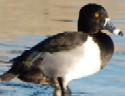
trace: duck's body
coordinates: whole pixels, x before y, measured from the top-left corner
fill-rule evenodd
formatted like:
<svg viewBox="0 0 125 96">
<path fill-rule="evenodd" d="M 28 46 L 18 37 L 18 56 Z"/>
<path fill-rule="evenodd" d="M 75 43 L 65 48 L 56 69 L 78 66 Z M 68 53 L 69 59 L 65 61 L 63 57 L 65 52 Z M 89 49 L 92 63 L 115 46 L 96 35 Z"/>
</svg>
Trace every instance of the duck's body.
<svg viewBox="0 0 125 96">
<path fill-rule="evenodd" d="M 68 45 L 64 44 L 67 49 L 64 49 L 63 46 L 58 46 L 58 50 L 53 49 L 50 50 L 54 52 L 50 53 L 52 52 L 42 52 L 42 50 L 38 53 L 36 51 L 37 48 L 40 49 L 43 49 L 36 46 L 43 45 L 41 43 L 37 45 L 31 50 L 35 50 L 30 53 L 28 54 L 32 54 L 37 53 L 37 55 L 34 56 L 36 57 L 30 57 L 27 55 L 25 55 L 29 57 L 27 59 L 30 59 L 32 63 L 37 61 L 38 63 L 38 60 L 41 60 L 38 67 L 47 77 L 64 77 L 68 79 L 68 81 L 82 77 L 84 77 L 95 73 L 102 69 L 107 63 L 111 58 L 114 51 L 114 45 L 110 37 L 104 33 L 97 33 L 93 35 L 88 35 L 87 33 L 79 32 L 74 32 L 70 33 L 61 33 L 62 38 L 64 38 L 63 42 L 67 41 L 67 39 L 65 35 L 69 36 L 68 40 L 69 39 L 74 39 L 69 42 Z M 60 38 L 60 34 L 58 34 L 56 38 L 58 39 L 58 35 Z M 79 43 L 74 43 L 74 41 L 79 41 Z M 74 35 L 76 38 L 71 37 Z M 24 56 L 22 57 L 17 57 L 19 58 L 23 58 Z M 28 78 L 27 74 L 26 77 Z M 53 51 L 55 50 L 55 52 Z M 28 60 L 24 60 L 26 61 Z M 101 46 L 102 45 L 104 46 Z"/>
<path fill-rule="evenodd" d="M 97 72 L 103 67 L 107 64 L 108 61 L 111 57 L 114 50 L 114 48 L 112 40 L 111 41 L 110 37 L 103 33 L 98 33 L 94 35 L 89 35 L 85 33 L 79 32 L 80 33 L 77 32 L 73 33 L 63 33 L 70 37 L 71 38 L 73 38 L 69 35 L 71 34 L 79 37 L 75 38 L 74 39 L 72 42 L 70 41 L 71 44 L 70 44 L 66 46 L 70 49 L 65 49 L 61 48 L 61 51 L 57 50 L 60 52 L 54 52 L 52 53 L 48 52 L 42 53 L 39 57 L 42 58 L 42 62 L 41 63 L 40 68 L 46 76 L 51 78 L 52 77 L 62 77 L 66 79 L 67 83 L 71 80 L 73 79 L 77 79 L 78 78 L 87 76 L 93 74 Z M 80 40 L 80 42 L 73 45 L 72 43 L 77 39 L 79 39 Z M 101 41 L 103 41 L 104 46 L 103 47 L 99 46 L 102 42 L 98 42 Z M 100 40 L 97 37 L 99 36 L 105 36 L 101 38 L 100 39 Z M 104 38 L 108 40 L 108 42 L 105 40 L 103 40 Z M 106 46 L 108 45 L 109 42 L 110 44 L 110 46 Z M 105 63 L 101 61 L 104 60 L 105 60 Z M 65 41 L 67 41 L 66 37 L 65 39 L 64 37 Z M 81 36 L 82 38 L 81 39 L 81 41 L 80 39 Z M 98 40 L 100 41 L 97 42 L 97 40 Z M 85 38 L 86 39 L 82 39 L 83 38 Z M 38 59 L 38 57 L 36 58 Z"/>
<path fill-rule="evenodd" d="M 16 76 L 22 80 L 28 82 L 30 82 L 42 84 L 52 84 L 56 89 L 60 89 L 61 87 L 62 92 L 65 93 L 67 89 L 66 87 L 69 82 L 74 79 L 76 79 L 90 75 L 91 75 L 101 70 L 107 63 L 111 58 L 113 54 L 114 50 L 114 46 L 113 42 L 109 36 L 104 33 L 100 31 L 105 28 L 106 29 L 111 30 L 109 31 L 114 32 L 115 28 L 114 26 L 110 28 L 109 23 L 110 22 L 105 20 L 108 18 L 107 12 L 106 11 L 102 6 L 94 4 L 90 4 L 83 7 L 80 11 L 80 13 L 78 25 L 78 31 L 80 32 L 70 32 L 60 33 L 51 37 L 50 37 L 36 45 L 30 50 L 25 51 L 22 55 L 12 60 L 13 61 L 13 65 L 11 69 L 6 73 L 0 77 L 1 81 L 6 81 L 11 79 Z M 119 32 L 114 33 L 121 34 L 120 30 Z M 81 26 L 84 25 L 84 27 Z"/>
</svg>

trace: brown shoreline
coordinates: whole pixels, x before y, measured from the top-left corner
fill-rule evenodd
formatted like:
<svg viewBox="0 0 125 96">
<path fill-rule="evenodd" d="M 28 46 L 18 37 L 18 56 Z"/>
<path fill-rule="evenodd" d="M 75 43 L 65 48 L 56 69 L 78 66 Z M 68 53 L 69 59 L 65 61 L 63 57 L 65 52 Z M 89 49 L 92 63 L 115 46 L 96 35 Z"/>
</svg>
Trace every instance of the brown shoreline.
<svg viewBox="0 0 125 96">
<path fill-rule="evenodd" d="M 55 34 L 59 32 L 68 31 L 73 31 L 77 30 L 77 22 L 72 22 L 72 20 L 75 21 L 73 20 L 77 21 L 78 15 L 78 14 L 80 7 L 88 3 L 94 2 L 102 5 L 107 9 L 111 18 L 123 18 L 123 16 L 119 13 L 125 9 L 124 4 L 125 3 L 119 2 L 116 0 L 112 2 L 112 0 L 105 1 L 101 0 L 88 0 L 90 1 L 85 0 L 81 1 L 83 0 L 36 0 L 38 1 L 30 0 L 20 0 L 22 1 L 16 0 L 1 0 L 0 3 L 0 36 L 7 34 L 9 37 L 13 36 L 25 34 L 44 35 Z M 120 25 L 117 26 L 122 27 L 120 28 L 124 29 L 124 27 Z M 121 8 L 123 10 L 118 10 Z"/>
<path fill-rule="evenodd" d="M 104 0 L 79 0 L 34 0 L 36 1 L 32 0 L 1 0 L 0 3 L 0 38 L 5 38 L 11 41 L 11 40 L 20 35 L 50 35 L 58 33 L 65 31 L 76 31 L 77 29 L 77 23 L 78 15 L 80 7 L 88 3 L 92 3 L 92 2 L 100 4 L 104 6 L 108 11 L 110 17 L 115 19 L 116 18 L 124 18 L 125 2 L 120 2 L 117 0 Z M 125 30 L 125 28 L 123 24 L 117 24 L 117 22 L 115 23 L 118 25 L 115 25 L 121 29 L 121 30 Z M 124 48 L 118 47 L 116 48 L 119 49 L 125 50 Z"/>
</svg>

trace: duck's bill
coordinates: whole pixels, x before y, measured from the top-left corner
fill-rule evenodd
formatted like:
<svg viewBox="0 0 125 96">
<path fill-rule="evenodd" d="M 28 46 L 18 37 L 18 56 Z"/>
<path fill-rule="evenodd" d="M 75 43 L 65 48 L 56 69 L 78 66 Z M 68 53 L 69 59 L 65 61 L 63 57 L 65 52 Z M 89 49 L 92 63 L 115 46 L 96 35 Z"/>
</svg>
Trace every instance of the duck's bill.
<svg viewBox="0 0 125 96">
<path fill-rule="evenodd" d="M 123 33 L 113 25 L 109 18 L 106 18 L 104 26 L 104 29 L 106 29 L 112 33 L 116 35 L 124 36 L 123 35 Z"/>
</svg>

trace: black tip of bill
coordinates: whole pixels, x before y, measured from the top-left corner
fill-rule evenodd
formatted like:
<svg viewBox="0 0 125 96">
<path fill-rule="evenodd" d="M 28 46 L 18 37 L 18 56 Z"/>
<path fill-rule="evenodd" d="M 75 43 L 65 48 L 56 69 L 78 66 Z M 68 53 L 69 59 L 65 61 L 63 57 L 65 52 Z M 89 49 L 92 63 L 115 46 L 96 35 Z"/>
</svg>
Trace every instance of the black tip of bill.
<svg viewBox="0 0 125 96">
<path fill-rule="evenodd" d="M 124 34 L 120 31 L 118 34 L 118 35 L 123 36 Z"/>
<path fill-rule="evenodd" d="M 113 34 L 123 36 L 123 32 L 118 29 L 114 29 L 112 33 L 115 33 Z"/>
</svg>

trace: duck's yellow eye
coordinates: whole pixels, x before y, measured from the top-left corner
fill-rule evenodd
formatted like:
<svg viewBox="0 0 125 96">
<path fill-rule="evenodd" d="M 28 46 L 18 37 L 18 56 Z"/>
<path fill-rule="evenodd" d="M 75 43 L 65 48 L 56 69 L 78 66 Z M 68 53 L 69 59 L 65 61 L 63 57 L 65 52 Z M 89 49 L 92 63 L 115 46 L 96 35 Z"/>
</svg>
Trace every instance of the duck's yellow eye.
<svg viewBox="0 0 125 96">
<path fill-rule="evenodd" d="M 97 12 L 95 12 L 94 16 L 95 14 L 95 18 L 99 18 L 100 14 Z"/>
</svg>

